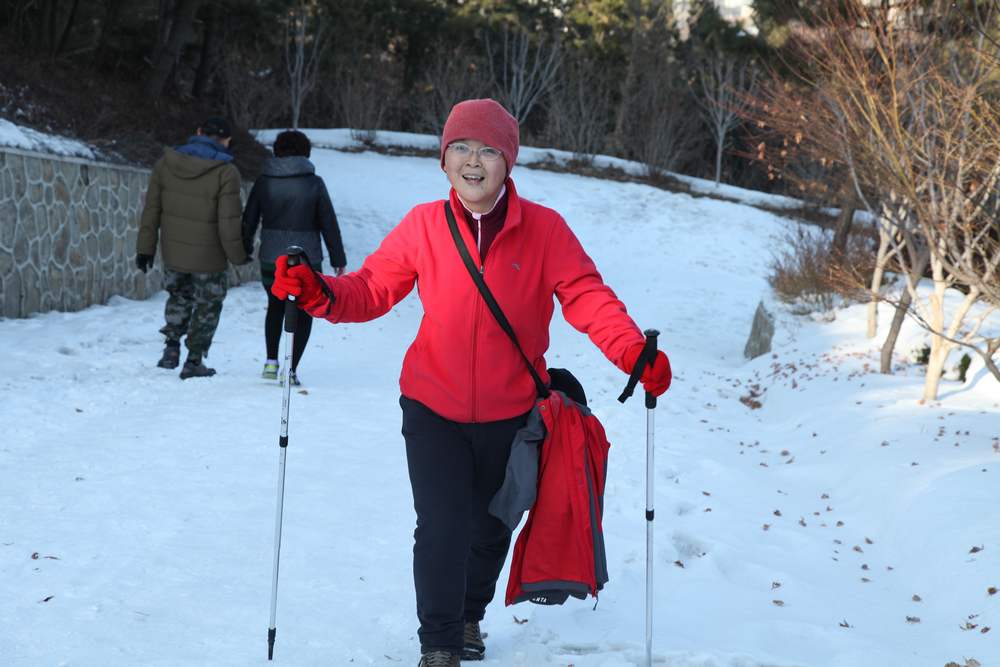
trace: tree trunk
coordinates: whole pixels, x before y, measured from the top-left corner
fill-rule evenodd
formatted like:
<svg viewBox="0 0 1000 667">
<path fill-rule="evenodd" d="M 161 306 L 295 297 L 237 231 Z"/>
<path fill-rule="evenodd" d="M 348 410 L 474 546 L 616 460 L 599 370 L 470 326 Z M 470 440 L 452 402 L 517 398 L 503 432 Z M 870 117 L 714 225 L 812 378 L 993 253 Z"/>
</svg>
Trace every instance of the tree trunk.
<svg viewBox="0 0 1000 667">
<path fill-rule="evenodd" d="M 621 100 L 619 105 L 613 134 L 615 147 L 623 154 L 628 144 L 625 138 L 626 123 L 631 112 L 631 102 L 638 75 L 639 56 L 643 39 L 642 10 L 642 3 L 637 0 L 633 0 L 629 3 L 629 12 L 633 20 L 633 32 L 631 36 L 631 45 L 626 74 L 621 85 Z"/>
<path fill-rule="evenodd" d="M 868 309 L 867 324 L 867 338 L 874 338 L 877 334 L 877 324 L 879 292 L 884 274 L 890 239 L 888 232 L 880 226 L 880 243 L 877 255 L 875 269 L 873 275 L 870 289 L 871 293 Z"/>
<path fill-rule="evenodd" d="M 939 260 L 932 257 L 931 261 L 934 284 L 934 291 L 929 300 L 929 327 L 932 334 L 931 345 L 924 385 L 923 400 L 936 400 L 945 362 L 953 345 L 936 332 L 944 332 L 944 309 L 945 293 L 947 285 L 944 279 L 944 269 Z"/>
<path fill-rule="evenodd" d="M 192 96 L 197 99 L 203 98 L 216 69 L 216 54 L 219 50 L 215 41 L 219 38 L 218 23 L 218 4 L 209 2 L 205 18 L 202 45 L 198 67 L 192 87 Z"/>
<path fill-rule="evenodd" d="M 837 221 L 832 246 L 835 255 L 843 255 L 846 251 L 848 239 L 851 231 L 853 219 L 856 211 L 854 200 L 850 200 L 842 205 Z"/>
<path fill-rule="evenodd" d="M 169 35 L 158 57 L 153 63 L 153 68 L 147 81 L 145 92 L 150 98 L 156 98 L 161 95 L 178 59 L 183 48 L 190 40 L 194 18 L 202 0 L 178 0 L 177 4 L 173 13 Z"/>
<path fill-rule="evenodd" d="M 97 39 L 97 48 L 96 57 L 98 61 L 103 61 L 107 55 L 109 46 L 108 41 L 109 35 L 113 35 L 117 25 L 123 0 L 107 0 L 104 4 L 104 15 L 100 23 L 100 27 Z"/>
<path fill-rule="evenodd" d="M 929 355 L 924 387 L 923 400 L 937 400 L 940 381 L 943 375 L 945 363 L 953 345 L 936 334 L 932 334 L 931 350 Z"/>
<path fill-rule="evenodd" d="M 892 374 L 891 366 L 894 349 L 906 314 L 909 307 L 912 302 L 912 296 L 908 288 L 904 288 L 900 298 L 900 302 L 896 305 L 893 319 L 888 333 L 881 350 L 880 372 L 883 374 Z"/>
<path fill-rule="evenodd" d="M 716 152 L 715 175 L 715 185 L 719 187 L 721 178 L 721 171 L 723 152 L 725 141 L 725 133 L 720 131 L 716 137 L 717 148 Z"/>
<path fill-rule="evenodd" d="M 36 45 L 41 47 L 47 53 L 51 53 L 56 40 L 56 18 L 58 7 L 58 0 L 44 0 L 40 21 L 38 21 L 37 32 Z"/>
<path fill-rule="evenodd" d="M 79 0 L 73 0 L 69 14 L 57 40 L 53 50 L 52 55 L 58 55 L 64 50 L 66 42 L 74 24 L 79 6 Z"/>
</svg>

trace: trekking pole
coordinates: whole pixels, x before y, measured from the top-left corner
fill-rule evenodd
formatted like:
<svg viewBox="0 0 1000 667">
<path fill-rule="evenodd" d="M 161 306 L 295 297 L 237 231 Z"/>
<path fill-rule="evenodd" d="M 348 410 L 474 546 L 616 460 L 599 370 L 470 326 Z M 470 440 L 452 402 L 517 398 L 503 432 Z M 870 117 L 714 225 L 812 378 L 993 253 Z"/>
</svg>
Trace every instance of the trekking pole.
<svg viewBox="0 0 1000 667">
<path fill-rule="evenodd" d="M 268 630 L 268 661 L 272 660 L 276 633 L 276 607 L 282 524 L 286 453 L 288 441 L 288 422 L 291 387 L 288 375 L 290 371 L 294 338 L 298 316 L 298 308 L 295 303 L 295 296 L 289 294 L 285 303 L 284 323 L 285 339 L 284 371 L 285 375 L 284 379 L 281 421 L 279 439 L 279 451 L 278 496 L 276 514 L 269 629 Z M 289 267 L 300 264 L 305 256 L 301 247 L 291 245 L 286 251 Z"/>
<path fill-rule="evenodd" d="M 646 506 L 645 510 L 646 526 L 646 599 L 645 620 L 646 642 L 646 667 L 652 666 L 653 559 L 653 531 L 654 509 L 653 505 L 654 473 L 654 435 L 656 396 L 649 392 L 645 392 L 645 405 L 647 409 L 646 466 Z M 654 329 L 648 329 L 644 331 L 646 338 L 645 345 L 631 373 L 625 389 L 617 400 L 623 403 L 630 397 L 646 366 L 652 366 L 656 356 L 658 331 Z"/>
</svg>

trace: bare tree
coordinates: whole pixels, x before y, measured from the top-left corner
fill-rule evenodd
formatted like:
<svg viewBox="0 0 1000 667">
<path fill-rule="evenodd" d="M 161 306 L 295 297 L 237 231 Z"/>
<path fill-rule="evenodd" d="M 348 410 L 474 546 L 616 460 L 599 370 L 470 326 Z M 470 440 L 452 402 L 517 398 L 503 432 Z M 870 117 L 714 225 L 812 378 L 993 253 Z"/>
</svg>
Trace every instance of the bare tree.
<svg viewBox="0 0 1000 667">
<path fill-rule="evenodd" d="M 389 102 L 393 97 L 392 92 L 398 89 L 398 83 L 393 77 L 392 67 L 394 63 L 382 59 L 379 54 L 365 53 L 342 62 L 336 68 L 335 80 L 336 84 L 326 87 L 327 91 L 336 107 L 340 110 L 344 121 L 351 130 L 352 137 L 364 143 L 373 143 L 378 131 L 391 108 Z"/>
<path fill-rule="evenodd" d="M 715 184 L 720 184 L 723 154 L 729 132 L 738 124 L 746 112 L 757 85 L 757 72 L 753 62 L 713 49 L 703 52 L 696 65 L 698 84 L 695 99 L 701 108 L 716 145 Z"/>
<path fill-rule="evenodd" d="M 298 129 L 302 103 L 315 85 L 319 66 L 325 46 L 325 24 L 319 12 L 319 6 L 316 0 L 298 0 L 294 7 L 288 10 L 286 17 L 285 61 L 289 84 L 289 97 L 291 108 L 291 128 Z M 314 27 L 310 31 L 310 23 Z"/>
<path fill-rule="evenodd" d="M 227 115 L 237 126 L 250 129 L 267 127 L 278 118 L 283 104 L 282 85 L 279 79 L 279 75 L 271 66 L 273 59 L 259 52 L 241 51 L 235 48 L 229 50 L 221 64 L 221 79 L 226 105 Z"/>
<path fill-rule="evenodd" d="M 575 160 L 590 164 L 595 154 L 603 149 L 608 134 L 612 105 L 613 82 L 607 70 L 592 58 L 584 54 L 577 54 L 565 59 L 560 83 L 553 87 L 549 97 L 547 134 L 557 147 L 572 150 Z"/>
<path fill-rule="evenodd" d="M 148 97 L 155 99 L 161 95 L 169 80 L 183 49 L 191 40 L 194 34 L 193 24 L 198 10 L 204 0 L 159 0 L 160 12 L 158 26 L 158 37 L 151 60 L 152 70 L 146 82 L 145 91 Z"/>
<path fill-rule="evenodd" d="M 500 32 L 498 45 L 496 37 L 486 30 L 483 39 L 491 76 L 495 83 L 500 100 L 521 125 L 543 96 L 551 89 L 562 60 L 558 39 L 547 40 L 544 34 L 540 34 L 533 46 L 529 34 L 521 29 L 513 30 L 504 24 Z"/>
<path fill-rule="evenodd" d="M 844 131 L 844 139 L 852 148 L 852 161 L 847 165 L 861 202 L 880 225 L 886 253 L 901 270 L 910 299 L 908 311 L 933 336 L 923 395 L 925 401 L 935 399 L 948 353 L 960 345 L 976 352 L 999 381 L 1000 369 L 992 358 L 1000 346 L 1000 340 L 979 335 L 986 318 L 1000 305 L 1000 256 L 997 252 L 997 192 L 1000 187 L 1000 125 L 997 102 L 1000 95 L 993 71 L 984 58 L 984 39 L 972 40 L 962 35 L 942 35 L 939 27 L 954 18 L 947 3 L 897 2 L 893 12 L 869 10 L 856 1 L 847 7 L 846 21 L 830 12 L 824 23 L 825 37 L 812 44 L 810 61 Z M 963 299 L 948 315 L 944 297 L 951 287 L 962 287 Z M 934 290 L 924 297 L 917 288 L 927 262 Z M 969 319 L 974 304 L 986 302 L 978 317 Z M 937 33 L 924 29 L 934 19 Z"/>
<path fill-rule="evenodd" d="M 434 46 L 428 64 L 424 70 L 421 78 L 420 115 L 420 122 L 428 130 L 440 136 L 446 118 L 453 106 L 463 100 L 483 96 L 489 88 L 489 83 L 484 75 L 485 64 L 473 54 L 460 47 L 453 47 L 443 42 Z"/>
</svg>

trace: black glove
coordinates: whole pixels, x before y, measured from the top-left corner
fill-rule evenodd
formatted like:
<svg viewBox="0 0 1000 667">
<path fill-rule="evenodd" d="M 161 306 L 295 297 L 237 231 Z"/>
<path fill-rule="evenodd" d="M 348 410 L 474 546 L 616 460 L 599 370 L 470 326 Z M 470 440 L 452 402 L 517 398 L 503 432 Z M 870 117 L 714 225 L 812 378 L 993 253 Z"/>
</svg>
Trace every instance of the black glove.
<svg viewBox="0 0 1000 667">
<path fill-rule="evenodd" d="M 136 265 L 144 274 L 153 266 L 154 258 L 152 255 L 142 254 L 144 253 L 138 253 L 136 257 Z"/>
</svg>

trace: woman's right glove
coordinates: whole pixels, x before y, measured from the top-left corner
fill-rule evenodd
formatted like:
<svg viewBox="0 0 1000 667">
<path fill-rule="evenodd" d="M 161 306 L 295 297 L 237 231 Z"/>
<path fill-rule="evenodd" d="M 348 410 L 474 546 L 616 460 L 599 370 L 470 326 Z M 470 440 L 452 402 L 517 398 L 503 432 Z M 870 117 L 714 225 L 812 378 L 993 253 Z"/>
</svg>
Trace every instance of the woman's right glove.
<svg viewBox="0 0 1000 667">
<path fill-rule="evenodd" d="M 280 300 L 285 300 L 289 296 L 294 296 L 299 307 L 308 310 L 320 305 L 326 297 L 320 282 L 321 279 L 310 266 L 302 263 L 289 267 L 287 254 L 277 257 L 274 282 L 271 288 L 271 293 Z"/>
<path fill-rule="evenodd" d="M 646 365 L 640 378 L 645 391 L 657 397 L 665 393 L 671 384 L 672 374 L 669 360 L 663 351 L 657 351 L 652 365 Z M 637 343 L 625 351 L 623 359 L 627 372 L 631 372 L 645 346 L 645 343 Z"/>
</svg>

